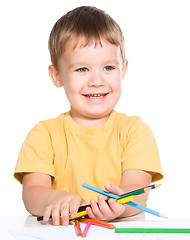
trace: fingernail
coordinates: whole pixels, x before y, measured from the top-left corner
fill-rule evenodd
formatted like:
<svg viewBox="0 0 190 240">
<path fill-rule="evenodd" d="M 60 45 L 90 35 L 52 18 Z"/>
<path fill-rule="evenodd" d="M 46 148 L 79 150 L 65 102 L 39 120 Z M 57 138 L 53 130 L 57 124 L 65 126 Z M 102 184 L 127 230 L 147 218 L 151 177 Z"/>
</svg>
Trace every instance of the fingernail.
<svg viewBox="0 0 190 240">
<path fill-rule="evenodd" d="M 92 204 L 96 202 L 93 198 L 90 202 Z"/>
<path fill-rule="evenodd" d="M 110 198 L 109 201 L 109 203 L 113 203 L 111 202 L 116 201 L 114 199 Z"/>
<path fill-rule="evenodd" d="M 45 221 L 45 222 L 49 220 L 49 218 L 47 217 L 43 217 L 43 221 Z"/>
<path fill-rule="evenodd" d="M 100 196 L 99 194 L 98 199 L 104 199 L 104 198 L 101 194 Z"/>
<path fill-rule="evenodd" d="M 57 220 L 56 219 L 53 223 L 53 225 L 57 226 L 58 224 L 59 226 L 59 221 Z"/>
<path fill-rule="evenodd" d="M 68 225 L 68 221 L 66 220 L 64 220 L 63 223 L 63 225 Z"/>
<path fill-rule="evenodd" d="M 72 213 L 71 216 L 71 218 L 75 218 L 76 214 L 74 213 Z"/>
</svg>

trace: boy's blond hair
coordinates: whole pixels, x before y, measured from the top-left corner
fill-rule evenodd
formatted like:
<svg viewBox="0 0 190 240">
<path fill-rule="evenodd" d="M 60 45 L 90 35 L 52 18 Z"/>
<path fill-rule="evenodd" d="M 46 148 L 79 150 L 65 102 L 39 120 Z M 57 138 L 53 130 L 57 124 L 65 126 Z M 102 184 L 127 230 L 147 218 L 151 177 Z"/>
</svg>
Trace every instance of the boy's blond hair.
<svg viewBox="0 0 190 240">
<path fill-rule="evenodd" d="M 86 41 L 81 47 L 84 47 L 91 44 L 95 41 L 95 47 L 98 43 L 102 46 L 101 42 L 101 38 L 106 40 L 112 44 L 120 47 L 123 62 L 125 59 L 124 38 L 121 30 L 118 24 L 107 14 L 103 11 L 94 7 L 88 6 L 83 6 L 75 9 L 69 12 L 60 18 L 55 24 L 51 32 L 49 39 L 49 49 L 52 63 L 57 70 L 58 68 L 58 62 L 62 54 L 64 53 L 68 40 L 75 39 L 76 43 L 74 47 L 75 48 L 80 37 L 84 37 Z"/>
</svg>

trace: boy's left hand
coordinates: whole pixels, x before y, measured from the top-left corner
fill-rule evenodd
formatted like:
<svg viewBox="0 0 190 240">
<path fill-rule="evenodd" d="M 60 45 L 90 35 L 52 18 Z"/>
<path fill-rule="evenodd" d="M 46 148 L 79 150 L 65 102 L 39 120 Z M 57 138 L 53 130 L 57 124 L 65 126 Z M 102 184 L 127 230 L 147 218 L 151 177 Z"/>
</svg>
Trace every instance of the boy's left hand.
<svg viewBox="0 0 190 240">
<path fill-rule="evenodd" d="M 110 198 L 108 201 L 109 204 L 106 203 L 103 196 L 99 194 L 98 199 L 98 203 L 93 199 L 90 201 L 91 205 L 91 207 L 87 207 L 86 210 L 88 214 L 89 217 L 94 219 L 101 220 L 111 220 L 116 218 L 120 216 L 125 210 L 125 205 L 117 203 L 115 199 Z M 114 194 L 117 195 L 123 194 L 123 193 L 122 189 L 113 184 L 106 184 L 105 186 L 105 190 Z"/>
</svg>

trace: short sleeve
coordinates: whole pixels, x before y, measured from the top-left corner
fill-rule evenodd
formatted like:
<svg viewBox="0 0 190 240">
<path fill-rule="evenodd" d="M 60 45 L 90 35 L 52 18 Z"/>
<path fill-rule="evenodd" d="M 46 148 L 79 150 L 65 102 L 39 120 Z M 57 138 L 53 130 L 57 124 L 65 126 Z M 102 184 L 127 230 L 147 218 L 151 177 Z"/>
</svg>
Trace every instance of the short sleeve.
<svg viewBox="0 0 190 240">
<path fill-rule="evenodd" d="M 51 136 L 48 130 L 42 122 L 39 122 L 29 133 L 25 140 L 20 152 L 19 155 L 16 167 L 14 174 L 14 176 L 21 184 L 22 182 L 23 173 L 34 172 L 42 173 L 47 174 L 53 177 L 55 176 L 53 164 L 53 150 L 51 140 Z"/>
<path fill-rule="evenodd" d="M 152 181 L 154 182 L 159 180 L 163 178 L 158 149 L 157 144 L 151 130 L 141 119 L 137 117 L 133 122 L 127 132 L 125 133 L 124 140 L 122 159 L 122 168 L 123 172 L 128 169 L 138 169 L 146 171 L 153 172 L 153 177 Z"/>
</svg>

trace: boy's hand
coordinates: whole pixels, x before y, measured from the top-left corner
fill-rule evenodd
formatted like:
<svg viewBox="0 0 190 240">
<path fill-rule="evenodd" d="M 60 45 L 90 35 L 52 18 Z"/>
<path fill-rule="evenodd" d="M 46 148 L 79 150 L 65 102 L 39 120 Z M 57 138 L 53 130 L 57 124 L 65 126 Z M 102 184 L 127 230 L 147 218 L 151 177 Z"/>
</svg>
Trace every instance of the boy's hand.
<svg viewBox="0 0 190 240">
<path fill-rule="evenodd" d="M 109 199 L 108 202 L 109 204 L 106 203 L 103 196 L 99 194 L 98 199 L 98 206 L 95 200 L 93 199 L 90 201 L 91 205 L 91 207 L 89 207 L 86 209 L 89 217 L 94 219 L 101 220 L 111 220 L 116 218 L 120 216 L 125 210 L 125 205 L 117 203 L 116 200 L 112 199 Z M 113 184 L 106 184 L 105 186 L 105 190 L 114 194 L 117 195 L 123 194 L 123 192 L 120 188 Z"/>
<path fill-rule="evenodd" d="M 103 196 L 99 196 L 98 202 L 98 206 L 95 201 L 96 200 L 91 200 L 91 209 L 90 206 L 87 210 L 89 217 L 101 220 L 111 220 L 118 217 L 127 217 L 132 216 L 137 214 L 141 211 L 125 204 L 119 204 L 113 199 L 109 199 L 108 204 L 109 202 L 109 205 L 104 201 Z M 115 185 L 111 184 L 106 184 L 105 187 L 106 191 L 113 193 L 117 195 L 123 194 L 125 192 L 129 192 L 150 185 L 152 180 L 152 173 L 136 169 L 127 169 L 123 174 L 121 179 L 120 188 Z M 144 206 L 146 202 L 148 197 L 148 193 L 145 193 L 141 195 L 143 196 L 137 196 L 136 195 L 135 202 L 140 204 Z"/>
<path fill-rule="evenodd" d="M 53 225 L 57 226 L 58 225 L 60 224 L 60 217 L 62 221 L 62 225 L 66 226 L 67 225 L 69 224 L 69 215 L 71 218 L 75 218 L 77 214 L 78 209 L 80 206 L 85 204 L 85 203 L 79 195 L 72 193 L 65 193 L 65 196 L 60 197 L 62 198 L 54 199 L 54 200 L 51 204 L 46 207 L 43 216 L 43 221 L 46 222 L 49 220 L 50 216 L 52 216 L 53 221 Z"/>
<path fill-rule="evenodd" d="M 43 219 L 46 223 L 49 219 L 51 215 L 53 220 L 53 225 L 60 225 L 60 217 L 61 217 L 63 225 L 69 225 L 69 214 L 72 218 L 76 217 L 78 209 L 81 205 L 85 205 L 85 203 L 81 197 L 77 194 L 67 192 L 60 190 L 56 190 L 52 189 L 52 181 L 51 176 L 45 174 L 39 173 L 24 173 L 22 184 L 23 184 L 23 199 L 26 207 L 29 212 L 34 215 L 39 216 L 43 215 Z"/>
</svg>

